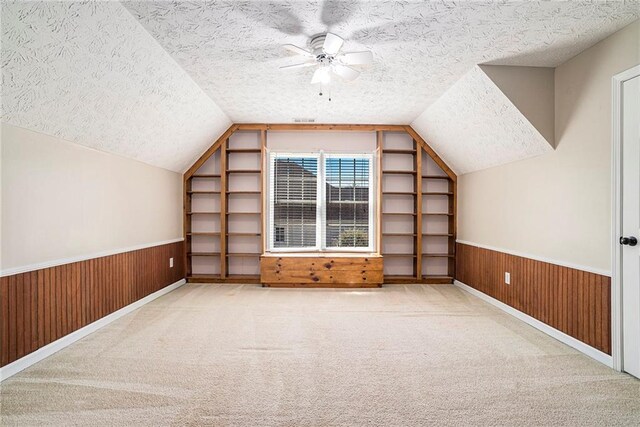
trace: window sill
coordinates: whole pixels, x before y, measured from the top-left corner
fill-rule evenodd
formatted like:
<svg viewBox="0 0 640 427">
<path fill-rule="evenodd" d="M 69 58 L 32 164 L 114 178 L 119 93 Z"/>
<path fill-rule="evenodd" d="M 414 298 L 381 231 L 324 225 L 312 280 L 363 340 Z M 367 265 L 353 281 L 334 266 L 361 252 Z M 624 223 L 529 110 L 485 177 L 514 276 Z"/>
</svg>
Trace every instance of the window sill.
<svg viewBox="0 0 640 427">
<path fill-rule="evenodd" d="M 267 252 L 262 254 L 262 257 L 278 257 L 282 258 L 291 257 L 335 257 L 354 257 L 361 258 L 366 257 L 370 258 L 379 257 L 383 256 L 377 253 L 365 252 Z"/>
</svg>

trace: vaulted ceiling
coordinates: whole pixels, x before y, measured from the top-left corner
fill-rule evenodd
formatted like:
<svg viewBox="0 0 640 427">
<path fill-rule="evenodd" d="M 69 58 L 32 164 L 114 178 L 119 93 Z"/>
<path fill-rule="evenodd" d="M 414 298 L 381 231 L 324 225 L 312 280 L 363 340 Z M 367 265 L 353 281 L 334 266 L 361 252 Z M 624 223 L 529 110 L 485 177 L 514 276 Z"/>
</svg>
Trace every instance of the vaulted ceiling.
<svg viewBox="0 0 640 427">
<path fill-rule="evenodd" d="M 494 83 L 484 70 L 476 66 L 461 78 L 422 114 L 411 123 L 413 129 L 426 139 L 434 150 L 445 159 L 454 172 L 459 175 L 547 153 L 553 150 L 553 140 L 548 141 L 532 123 L 531 119 L 508 98 L 503 89 Z M 547 103 L 538 103 L 540 107 L 549 110 L 553 113 L 553 90 L 547 90 Z M 548 69 L 551 82 L 550 87 L 553 88 L 553 69 Z M 546 87 L 534 88 L 543 93 Z M 529 91 L 528 96 L 536 96 L 535 92 Z M 518 67 L 526 69 L 531 67 Z"/>
<path fill-rule="evenodd" d="M 639 1 L 503 1 L 499 2 L 417 1 L 227 1 L 209 2 L 128 1 L 122 2 L 2 2 L 2 121 L 174 170 L 181 171 L 232 122 L 290 122 L 296 117 L 312 118 L 321 123 L 411 123 L 479 63 L 554 67 L 640 17 Z M 295 60 L 280 48 L 285 42 L 305 47 L 310 36 L 328 30 L 346 38 L 345 50 L 373 50 L 376 63 L 363 69 L 361 77 L 352 82 L 337 82 L 332 89 L 332 102 L 320 96 L 310 82 L 312 68 L 285 71 L 278 68 Z M 487 83 L 482 78 L 468 80 Z"/>
</svg>

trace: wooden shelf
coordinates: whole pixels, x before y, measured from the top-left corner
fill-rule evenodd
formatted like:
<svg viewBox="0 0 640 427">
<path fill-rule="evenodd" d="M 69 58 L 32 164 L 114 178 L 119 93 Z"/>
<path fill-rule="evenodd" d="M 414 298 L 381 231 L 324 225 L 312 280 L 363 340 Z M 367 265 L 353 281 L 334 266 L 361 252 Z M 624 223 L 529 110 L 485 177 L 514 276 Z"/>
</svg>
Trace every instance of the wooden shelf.
<svg viewBox="0 0 640 427">
<path fill-rule="evenodd" d="M 403 195 L 412 196 L 418 194 L 415 192 L 382 192 L 383 195 Z"/>
<path fill-rule="evenodd" d="M 227 233 L 227 236 L 231 236 L 254 237 L 260 237 L 261 235 L 261 233 L 256 233 L 238 232 L 231 232 Z"/>
<path fill-rule="evenodd" d="M 382 233 L 383 236 L 409 236 L 414 237 L 417 235 L 414 233 Z"/>
<path fill-rule="evenodd" d="M 260 283 L 260 275 L 228 275 L 223 279 L 220 274 L 194 274 L 187 277 L 187 281 L 191 283 L 256 283 Z"/>
<path fill-rule="evenodd" d="M 422 215 L 433 216 L 453 216 L 453 214 L 451 213 L 424 213 L 423 211 Z"/>
<path fill-rule="evenodd" d="M 412 284 L 416 283 L 433 284 L 451 284 L 453 281 L 453 277 L 445 275 L 423 275 L 419 281 L 415 276 L 405 275 L 384 275 L 384 284 Z"/>
<path fill-rule="evenodd" d="M 385 174 L 404 174 L 415 175 L 416 173 L 415 171 L 411 170 L 383 170 L 382 173 Z"/>
<path fill-rule="evenodd" d="M 430 237 L 453 237 L 453 234 L 451 233 L 424 233 L 421 235 L 425 236 Z"/>
<path fill-rule="evenodd" d="M 261 215 L 261 212 L 228 212 L 225 214 L 230 215 Z"/>
<path fill-rule="evenodd" d="M 383 258 L 386 257 L 394 258 L 395 257 L 415 258 L 417 256 L 416 254 L 400 253 L 384 253 L 382 254 Z"/>
<path fill-rule="evenodd" d="M 228 274 L 227 277 L 238 280 L 246 279 L 247 280 L 258 280 L 260 279 L 260 275 L 240 274 Z"/>
<path fill-rule="evenodd" d="M 221 280 L 221 278 L 220 274 L 193 274 L 186 277 L 187 281 L 187 282 L 194 283 L 202 283 L 217 282 Z"/>
<path fill-rule="evenodd" d="M 188 194 L 219 194 L 222 192 L 218 191 L 208 191 L 190 190 L 192 191 L 187 191 Z"/>
<path fill-rule="evenodd" d="M 262 150 L 259 148 L 238 148 L 232 149 L 228 148 L 226 151 L 228 152 L 226 153 L 261 153 Z"/>
<path fill-rule="evenodd" d="M 388 154 L 416 154 L 416 150 L 410 149 L 383 149 L 382 152 Z"/>
<path fill-rule="evenodd" d="M 422 256 L 428 258 L 441 258 L 443 257 L 452 258 L 456 255 L 453 254 L 443 253 L 423 253 Z"/>
<path fill-rule="evenodd" d="M 422 195 L 445 195 L 450 196 L 448 195 L 453 195 L 453 192 L 423 192 Z"/>
<path fill-rule="evenodd" d="M 219 174 L 201 174 L 199 175 L 194 175 L 190 178 L 203 178 L 201 179 L 210 178 L 219 178 L 222 176 Z"/>
<path fill-rule="evenodd" d="M 261 194 L 261 191 L 256 191 L 243 190 L 239 191 L 226 191 L 226 194 L 232 195 L 235 194 Z"/>
<path fill-rule="evenodd" d="M 228 170 L 225 172 L 230 173 L 237 173 L 248 174 L 261 173 L 261 170 L 247 169 L 231 169 L 233 170 Z"/>
<path fill-rule="evenodd" d="M 187 255 L 193 257 L 197 256 L 202 257 L 207 257 L 220 256 L 220 252 L 187 252 Z"/>
<path fill-rule="evenodd" d="M 382 212 L 383 215 L 402 215 L 411 216 L 415 216 L 418 215 L 414 212 Z"/>
<path fill-rule="evenodd" d="M 187 212 L 187 215 L 207 215 L 216 214 L 220 214 L 220 212 L 209 212 L 202 211 L 198 212 Z"/>
<path fill-rule="evenodd" d="M 226 256 L 229 257 L 259 257 L 263 254 L 261 253 L 227 253 Z"/>
<path fill-rule="evenodd" d="M 260 283 L 260 275 L 259 275 L 230 274 L 226 276 L 226 280 L 225 281 L 232 283 L 249 283 L 253 284 Z"/>
<path fill-rule="evenodd" d="M 408 284 L 417 283 L 418 281 L 416 277 L 415 276 L 405 275 L 384 275 L 383 280 L 385 284 Z"/>
<path fill-rule="evenodd" d="M 206 236 L 219 236 L 220 234 L 220 232 L 189 232 L 188 231 L 187 236 L 201 236 L 199 235 Z"/>
<path fill-rule="evenodd" d="M 422 282 L 426 284 L 431 284 L 435 285 L 442 284 L 452 284 L 453 282 L 453 277 L 446 275 L 423 275 L 421 281 Z"/>
<path fill-rule="evenodd" d="M 443 180 L 449 180 L 451 179 L 447 176 L 435 175 L 426 175 L 421 177 L 423 178 L 421 179 Z"/>
</svg>

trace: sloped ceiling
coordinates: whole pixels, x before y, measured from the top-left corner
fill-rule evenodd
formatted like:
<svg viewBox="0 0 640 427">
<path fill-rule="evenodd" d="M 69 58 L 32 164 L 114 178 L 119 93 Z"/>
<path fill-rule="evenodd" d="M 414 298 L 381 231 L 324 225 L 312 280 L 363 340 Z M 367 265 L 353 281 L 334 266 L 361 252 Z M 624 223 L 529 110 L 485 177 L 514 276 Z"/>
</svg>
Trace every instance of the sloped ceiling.
<svg viewBox="0 0 640 427">
<path fill-rule="evenodd" d="M 412 127 L 419 132 L 458 175 L 550 152 L 553 148 L 543 136 L 483 71 L 476 66 L 462 78 L 412 123 Z"/>
<path fill-rule="evenodd" d="M 176 171 L 184 170 L 197 157 L 230 125 L 230 119 L 215 103 L 139 24 L 121 4 L 116 2 L 6 2 L 2 1 L 2 122 L 52 135 L 96 149 L 121 155 L 153 165 Z"/>
<path fill-rule="evenodd" d="M 548 67 L 535 67 L 488 65 L 480 65 L 480 68 L 551 145 L 555 147 L 555 69 Z"/>
<path fill-rule="evenodd" d="M 294 117 L 314 118 L 323 123 L 410 123 L 478 63 L 553 67 L 640 17 L 639 1 L 500 1 L 312 1 L 161 1 L 129 2 L 2 2 L 2 121 L 177 171 L 183 170 L 232 122 L 291 122 Z M 286 42 L 305 46 L 310 35 L 329 30 L 347 38 L 345 50 L 371 49 L 376 60 L 354 83 L 337 82 L 332 90 L 333 102 L 317 96 L 317 89 L 310 85 L 311 68 L 284 72 L 277 67 L 296 61 L 279 47 Z M 468 88 L 480 95 L 483 88 Z M 441 136 L 453 140 L 455 135 Z"/>
</svg>

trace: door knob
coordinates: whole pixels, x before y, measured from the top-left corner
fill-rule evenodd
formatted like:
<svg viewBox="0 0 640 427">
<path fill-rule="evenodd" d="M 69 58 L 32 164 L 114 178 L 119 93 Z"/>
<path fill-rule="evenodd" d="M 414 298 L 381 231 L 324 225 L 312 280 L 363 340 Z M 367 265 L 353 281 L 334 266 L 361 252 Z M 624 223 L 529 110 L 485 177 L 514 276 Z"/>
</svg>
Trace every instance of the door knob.
<svg viewBox="0 0 640 427">
<path fill-rule="evenodd" d="M 631 237 L 620 237 L 619 242 L 623 245 L 636 246 L 638 242 L 637 238 L 633 236 L 629 236 Z"/>
</svg>

